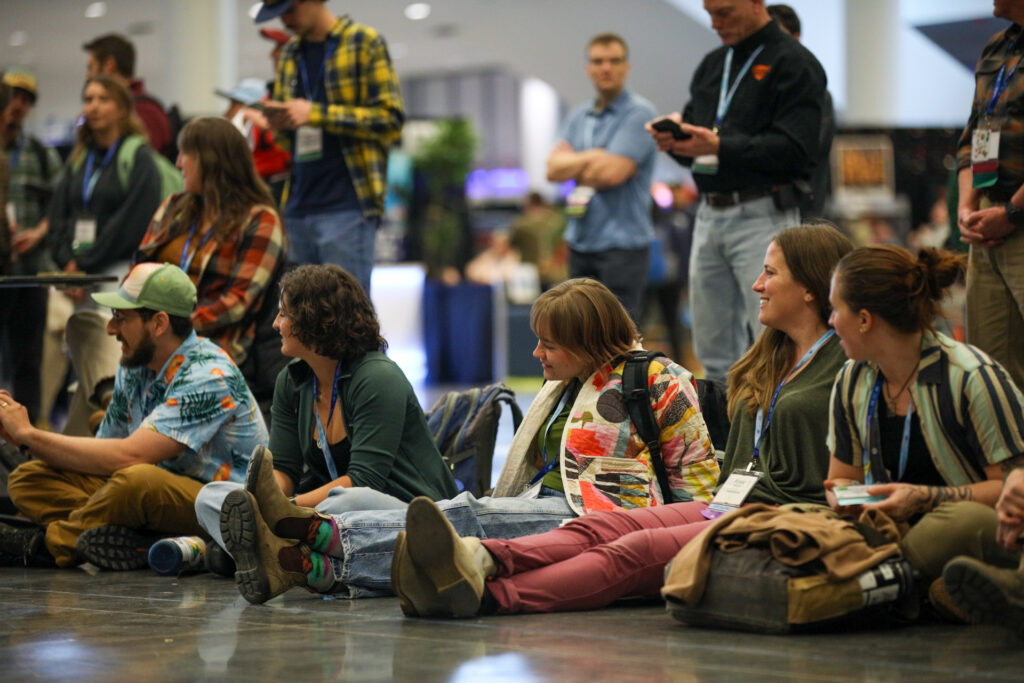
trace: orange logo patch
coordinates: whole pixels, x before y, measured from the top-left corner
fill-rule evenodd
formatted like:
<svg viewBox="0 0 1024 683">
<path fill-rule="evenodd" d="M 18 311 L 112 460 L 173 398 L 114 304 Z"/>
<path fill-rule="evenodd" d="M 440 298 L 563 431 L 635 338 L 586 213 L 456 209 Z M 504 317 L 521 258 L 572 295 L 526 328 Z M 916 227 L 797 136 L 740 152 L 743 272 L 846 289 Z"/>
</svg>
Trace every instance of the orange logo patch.
<svg viewBox="0 0 1024 683">
<path fill-rule="evenodd" d="M 756 81 L 760 81 L 770 72 L 771 66 L 769 65 L 754 65 L 752 68 L 752 73 Z"/>
</svg>

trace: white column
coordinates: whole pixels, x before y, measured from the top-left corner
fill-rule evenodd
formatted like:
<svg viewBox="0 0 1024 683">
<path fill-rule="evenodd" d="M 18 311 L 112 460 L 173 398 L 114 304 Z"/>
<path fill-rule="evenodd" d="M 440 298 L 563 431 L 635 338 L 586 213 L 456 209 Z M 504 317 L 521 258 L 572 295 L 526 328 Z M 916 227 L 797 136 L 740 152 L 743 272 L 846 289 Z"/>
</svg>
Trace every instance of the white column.
<svg viewBox="0 0 1024 683">
<path fill-rule="evenodd" d="M 898 3 L 891 0 L 858 0 L 846 3 L 846 90 L 844 122 L 859 125 L 892 125 L 899 120 L 899 50 L 901 19 Z"/>
<path fill-rule="evenodd" d="M 221 114 L 227 106 L 224 99 L 214 94 L 214 89 L 233 86 L 237 76 L 238 29 L 235 17 L 236 9 L 233 0 L 175 0 L 169 7 L 169 19 L 167 23 L 166 44 L 172 47 L 166 52 L 170 74 L 168 80 L 171 89 L 162 95 L 167 103 L 176 103 L 185 116 Z"/>
</svg>

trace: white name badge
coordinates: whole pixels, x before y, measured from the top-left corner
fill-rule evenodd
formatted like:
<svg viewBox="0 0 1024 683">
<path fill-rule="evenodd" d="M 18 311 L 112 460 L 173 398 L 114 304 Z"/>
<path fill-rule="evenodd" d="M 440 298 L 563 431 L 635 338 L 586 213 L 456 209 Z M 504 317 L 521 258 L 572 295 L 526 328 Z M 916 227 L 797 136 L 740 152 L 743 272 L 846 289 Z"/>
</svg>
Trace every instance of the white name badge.
<svg viewBox="0 0 1024 683">
<path fill-rule="evenodd" d="M 5 207 L 5 213 L 7 222 L 9 226 L 13 227 L 17 226 L 17 220 L 16 211 L 14 203 L 9 201 Z"/>
<path fill-rule="evenodd" d="M 96 241 L 97 228 L 95 219 L 91 218 L 81 218 L 76 220 L 74 229 L 73 250 L 77 252 L 86 250 L 91 248 Z"/>
<path fill-rule="evenodd" d="M 580 218 L 585 214 L 588 205 L 596 192 L 593 187 L 578 185 L 574 189 L 566 199 L 566 212 L 568 216 L 575 218 Z"/>
<path fill-rule="evenodd" d="M 973 130 L 972 137 L 971 155 L 972 171 L 972 188 L 984 188 L 993 186 L 998 181 L 1000 132 L 999 128 L 986 121 Z"/>
<path fill-rule="evenodd" d="M 313 161 L 321 158 L 323 151 L 323 132 L 321 128 L 309 126 L 300 126 L 296 132 L 296 156 L 299 161 Z"/>
<path fill-rule="evenodd" d="M 735 471 L 731 473 L 714 497 L 708 508 L 715 510 L 728 511 L 741 507 L 761 476 L 760 472 L 753 470 L 748 471 Z"/>
<path fill-rule="evenodd" d="M 693 173 L 700 173 L 710 175 L 718 174 L 719 166 L 719 159 L 717 155 L 712 154 L 700 155 L 695 158 L 691 169 Z"/>
<path fill-rule="evenodd" d="M 530 487 L 525 491 L 518 495 L 517 497 L 523 499 L 535 499 L 539 497 L 540 491 L 542 486 L 542 482 L 537 482 L 536 484 Z"/>
</svg>

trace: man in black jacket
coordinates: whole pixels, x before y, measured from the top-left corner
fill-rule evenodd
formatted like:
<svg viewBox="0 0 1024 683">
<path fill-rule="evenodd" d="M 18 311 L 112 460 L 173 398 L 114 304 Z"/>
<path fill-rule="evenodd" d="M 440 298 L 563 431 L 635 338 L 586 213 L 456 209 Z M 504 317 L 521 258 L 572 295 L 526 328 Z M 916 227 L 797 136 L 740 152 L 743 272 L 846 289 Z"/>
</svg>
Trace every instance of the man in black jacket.
<svg viewBox="0 0 1024 683">
<path fill-rule="evenodd" d="M 683 140 L 647 126 L 661 149 L 670 153 L 679 163 L 691 167 L 701 194 L 690 264 L 695 350 L 707 377 L 721 381 L 760 330 L 760 296 L 750 289 L 761 271 L 766 248 L 778 230 L 800 223 L 800 195 L 809 191 L 809 172 L 818 153 L 826 80 L 824 71 L 813 55 L 771 20 L 763 0 L 705 0 L 704 5 L 724 45 L 705 56 L 695 73 L 690 86 L 690 100 L 681 114 L 673 113 L 668 117 L 681 124 Z"/>
</svg>

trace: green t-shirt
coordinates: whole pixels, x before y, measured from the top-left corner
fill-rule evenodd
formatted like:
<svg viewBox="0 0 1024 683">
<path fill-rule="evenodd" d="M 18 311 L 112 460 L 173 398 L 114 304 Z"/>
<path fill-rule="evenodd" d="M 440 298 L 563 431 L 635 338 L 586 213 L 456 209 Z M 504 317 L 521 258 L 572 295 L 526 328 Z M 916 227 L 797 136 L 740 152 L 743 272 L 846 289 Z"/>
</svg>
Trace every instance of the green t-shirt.
<svg viewBox="0 0 1024 683">
<path fill-rule="evenodd" d="M 799 502 L 826 503 L 822 482 L 827 478 L 830 454 L 826 441 L 828 437 L 830 396 L 835 377 L 846 360 L 837 336 L 833 336 L 798 375 L 784 386 L 778 397 L 771 424 L 761 443 L 759 470 L 764 472 L 746 502 L 780 504 Z M 755 417 L 748 414 L 745 402 L 740 402 L 732 413 L 730 432 L 719 482 L 724 482 L 733 469 L 745 469 L 752 458 Z"/>
<path fill-rule="evenodd" d="M 579 381 L 575 380 L 567 385 L 565 392 L 568 396 L 564 402 L 557 403 L 545 423 L 545 427 L 538 431 L 537 440 L 538 451 L 544 460 L 541 467 L 548 462 L 559 457 L 562 437 L 573 404 L 582 385 Z M 542 485 L 560 491 L 564 491 L 560 467 L 556 464 L 551 471 L 546 474 L 542 480 Z M 558 409 L 559 404 L 563 406 L 551 423 L 551 418 Z"/>
</svg>

